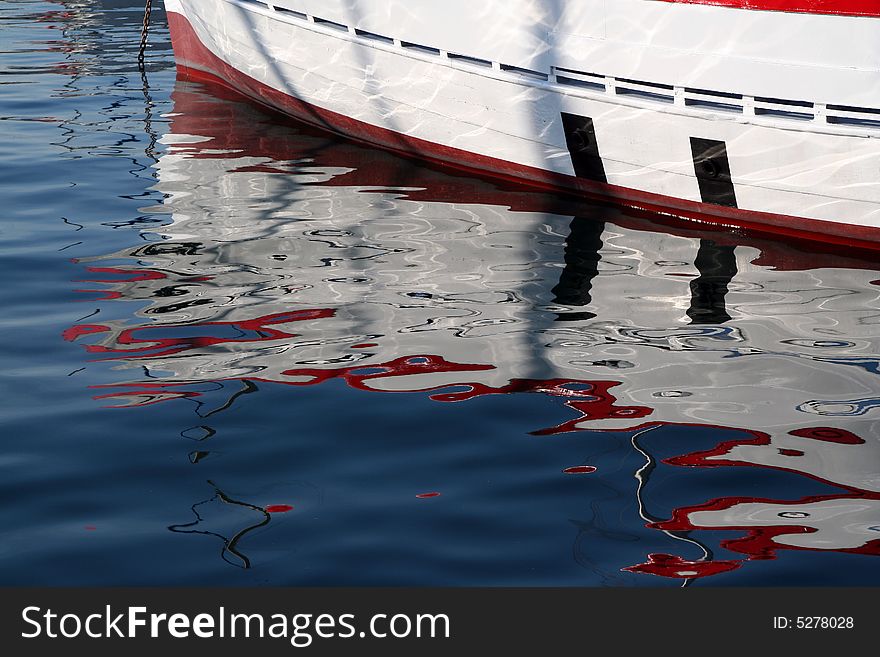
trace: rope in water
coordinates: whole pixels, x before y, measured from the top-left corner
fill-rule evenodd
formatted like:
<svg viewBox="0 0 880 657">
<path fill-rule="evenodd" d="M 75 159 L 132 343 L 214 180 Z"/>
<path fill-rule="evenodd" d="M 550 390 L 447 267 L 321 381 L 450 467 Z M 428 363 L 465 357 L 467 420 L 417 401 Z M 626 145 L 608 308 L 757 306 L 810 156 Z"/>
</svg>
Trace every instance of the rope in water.
<svg viewBox="0 0 880 657">
<path fill-rule="evenodd" d="M 142 90 L 144 98 L 144 128 L 149 138 L 149 143 L 145 149 L 145 154 L 154 162 L 159 162 L 155 152 L 158 137 L 152 127 L 152 109 L 154 105 L 151 94 L 144 61 L 151 16 L 152 0 L 146 0 L 141 36 L 137 60 L 142 83 Z"/>
<path fill-rule="evenodd" d="M 142 27 L 141 38 L 137 59 L 139 68 L 143 69 L 144 65 L 144 59 L 149 29 L 152 6 L 152 0 L 146 0 L 145 10 Z"/>
</svg>

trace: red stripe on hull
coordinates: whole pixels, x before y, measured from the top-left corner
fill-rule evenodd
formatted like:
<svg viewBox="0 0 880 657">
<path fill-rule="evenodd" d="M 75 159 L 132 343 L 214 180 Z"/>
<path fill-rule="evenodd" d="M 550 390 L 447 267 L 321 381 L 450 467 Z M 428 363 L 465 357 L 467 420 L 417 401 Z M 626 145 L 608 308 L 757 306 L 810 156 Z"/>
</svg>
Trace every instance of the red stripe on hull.
<svg viewBox="0 0 880 657">
<path fill-rule="evenodd" d="M 875 0 L 661 0 L 666 2 L 688 4 L 699 4 L 751 10 L 799 13 L 857 16 L 880 17 L 880 4 Z"/>
<path fill-rule="evenodd" d="M 657 214 L 677 216 L 699 222 L 721 225 L 801 239 L 811 239 L 841 246 L 874 250 L 880 248 L 880 232 L 878 228 L 725 207 L 666 196 L 587 180 L 486 156 L 401 134 L 307 103 L 256 80 L 222 60 L 204 46 L 185 17 L 169 11 L 168 18 L 179 75 L 185 79 L 216 81 L 267 106 L 311 125 L 398 153 L 441 164 L 474 174 L 484 174 L 545 190 L 573 192 L 591 199 L 608 201 Z"/>
</svg>

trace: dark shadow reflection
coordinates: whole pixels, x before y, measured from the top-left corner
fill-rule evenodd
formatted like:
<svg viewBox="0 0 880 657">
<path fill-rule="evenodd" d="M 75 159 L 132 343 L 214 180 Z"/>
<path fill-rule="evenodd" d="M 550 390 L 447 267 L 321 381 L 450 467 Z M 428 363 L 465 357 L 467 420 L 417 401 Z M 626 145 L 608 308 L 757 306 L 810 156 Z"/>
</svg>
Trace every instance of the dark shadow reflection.
<svg viewBox="0 0 880 657">
<path fill-rule="evenodd" d="M 556 285 L 552 289 L 554 303 L 566 306 L 581 307 L 589 305 L 592 300 L 591 292 L 593 280 L 598 275 L 598 266 L 601 259 L 600 251 L 603 245 L 601 237 L 605 229 L 606 222 L 589 217 L 577 216 L 570 223 L 570 234 L 565 243 L 564 258 L 565 266 Z M 597 314 L 587 311 L 559 314 L 556 321 L 576 321 L 592 319 Z"/>
<path fill-rule="evenodd" d="M 726 298 L 729 284 L 737 273 L 736 259 L 733 245 L 720 245 L 709 239 L 701 239 L 698 253 L 694 264 L 700 273 L 699 277 L 690 282 L 691 303 L 686 315 L 691 319 L 691 324 L 723 324 L 731 319 L 726 308 Z"/>
</svg>

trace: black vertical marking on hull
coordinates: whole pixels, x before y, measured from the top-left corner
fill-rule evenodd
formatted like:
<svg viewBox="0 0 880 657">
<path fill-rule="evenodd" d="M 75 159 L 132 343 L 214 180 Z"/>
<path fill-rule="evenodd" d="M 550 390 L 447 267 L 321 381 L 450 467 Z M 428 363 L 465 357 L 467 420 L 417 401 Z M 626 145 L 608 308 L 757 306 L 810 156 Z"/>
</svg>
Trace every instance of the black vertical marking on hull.
<svg viewBox="0 0 880 657">
<path fill-rule="evenodd" d="M 589 217 L 574 217 L 570 227 L 570 234 L 566 240 L 564 260 L 565 266 L 560 275 L 559 281 L 552 291 L 554 295 L 554 302 L 562 305 L 580 307 L 590 304 L 592 300 L 591 293 L 592 283 L 598 272 L 598 266 L 601 259 L 600 252 L 603 245 L 601 236 L 605 228 L 605 222 Z M 574 321 L 591 319 L 597 316 L 588 310 L 574 313 L 562 313 L 557 315 L 556 321 Z"/>
<path fill-rule="evenodd" d="M 591 118 L 562 112 L 561 116 L 568 149 L 576 176 L 603 183 L 607 183 L 604 165 L 600 156 L 593 122 Z"/>
<path fill-rule="evenodd" d="M 726 146 L 723 141 L 691 137 L 690 140 L 695 172 L 699 187 L 702 202 L 736 208 L 737 204 L 734 187 L 732 182 Z"/>
<path fill-rule="evenodd" d="M 686 315 L 691 319 L 691 324 L 721 324 L 731 319 L 726 309 L 726 296 L 730 282 L 738 272 L 733 246 L 721 246 L 709 239 L 701 239 L 698 253 L 694 263 L 700 274 L 698 278 L 690 280 L 691 302 Z"/>
</svg>

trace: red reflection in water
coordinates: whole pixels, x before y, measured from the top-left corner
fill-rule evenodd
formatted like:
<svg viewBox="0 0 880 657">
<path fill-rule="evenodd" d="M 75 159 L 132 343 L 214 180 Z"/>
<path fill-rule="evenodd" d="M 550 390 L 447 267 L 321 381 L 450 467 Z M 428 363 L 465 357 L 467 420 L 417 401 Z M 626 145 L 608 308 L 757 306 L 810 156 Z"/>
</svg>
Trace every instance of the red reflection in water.
<svg viewBox="0 0 880 657">
<path fill-rule="evenodd" d="M 332 379 L 342 379 L 351 387 L 363 390 L 376 390 L 366 385 L 365 382 L 391 377 L 435 373 L 482 371 L 495 369 L 493 365 L 473 364 L 461 364 L 448 361 L 441 356 L 429 355 L 414 355 L 399 358 L 373 365 L 360 365 L 343 368 L 329 369 L 300 368 L 285 370 L 282 374 L 288 376 L 308 377 L 312 380 L 301 382 L 281 381 L 293 385 L 310 385 L 319 384 Z M 408 389 L 404 392 L 425 392 L 436 387 Z"/>
<path fill-rule="evenodd" d="M 77 325 L 67 329 L 62 333 L 62 337 L 67 341 L 75 341 L 79 336 L 102 332 L 106 332 L 112 330 L 108 327 L 103 325 Z"/>
<path fill-rule="evenodd" d="M 454 363 L 438 355 L 420 354 L 397 358 L 376 364 L 360 364 L 339 368 L 295 368 L 286 370 L 267 380 L 297 386 L 317 385 L 330 380 L 341 380 L 351 387 L 362 390 L 389 392 L 435 392 L 429 399 L 442 402 L 460 402 L 491 395 L 522 393 L 537 393 L 564 399 L 564 404 L 578 415 L 558 425 L 533 432 L 534 435 L 551 435 L 582 430 L 579 423 L 589 420 L 613 418 L 641 418 L 652 414 L 652 409 L 645 406 L 615 406 L 617 398 L 608 391 L 620 381 L 589 381 L 573 379 L 513 379 L 504 385 L 496 386 L 465 380 L 421 387 L 409 386 L 388 390 L 374 387 L 373 382 L 395 377 L 460 372 L 481 372 L 495 370 L 495 365 L 475 363 Z M 268 315 L 249 320 L 187 324 L 146 325 L 123 329 L 115 338 L 113 345 L 93 344 L 84 346 L 88 352 L 108 355 L 110 359 L 138 359 L 170 356 L 201 348 L 232 343 L 240 344 L 291 338 L 297 335 L 273 327 L 278 324 L 334 317 L 334 309 L 308 309 Z M 95 398 L 129 398 L 136 401 L 127 405 L 149 405 L 170 399 L 198 397 L 201 393 L 180 388 L 195 382 L 133 382 L 124 384 L 130 390 L 106 393 Z M 69 328 L 63 335 L 72 341 L 82 335 L 112 330 L 104 325 L 81 325 Z M 149 338 L 150 329 L 172 332 L 176 329 L 191 331 L 195 328 L 205 329 L 205 335 Z M 223 338 L 210 334 L 212 327 L 236 330 L 250 335 Z M 265 380 L 258 377 L 234 377 L 256 381 Z M 368 347 L 376 343 L 360 343 L 353 347 Z M 450 388 L 462 388 L 451 392 L 441 392 Z M 290 380 L 285 377 L 307 379 L 302 381 Z M 98 388 L 113 388 L 119 386 L 109 385 Z"/>
<path fill-rule="evenodd" d="M 844 429 L 828 427 L 812 427 L 790 431 L 790 435 L 839 444 L 850 445 L 865 444 L 864 439 Z"/>
<path fill-rule="evenodd" d="M 802 471 L 793 466 L 787 467 L 778 464 L 755 462 L 734 458 L 734 451 L 739 447 L 771 447 L 771 436 L 766 433 L 752 430 L 740 429 L 756 438 L 721 442 L 712 449 L 664 459 L 663 462 L 669 465 L 691 467 L 723 467 L 728 466 L 759 467 L 791 472 L 802 475 L 849 490 L 862 491 L 824 478 L 820 475 Z M 788 435 L 842 445 L 860 445 L 865 443 L 864 439 L 844 429 L 828 427 L 811 427 L 789 431 Z M 776 452 L 784 456 L 797 457 L 806 455 L 803 450 L 787 448 L 777 448 Z"/>
<path fill-rule="evenodd" d="M 293 505 L 281 504 L 267 505 L 264 510 L 268 513 L 286 513 L 294 509 Z"/>
<path fill-rule="evenodd" d="M 101 395 L 95 395 L 93 398 L 97 400 L 104 399 L 129 398 L 140 398 L 140 400 L 124 406 L 145 406 L 154 404 L 172 399 L 178 399 L 193 398 L 201 396 L 201 393 L 193 391 L 167 391 L 163 389 L 163 384 L 129 384 L 141 389 L 137 390 L 113 392 Z M 101 388 L 105 386 L 92 386 Z"/>
<path fill-rule="evenodd" d="M 430 395 L 431 400 L 443 402 L 460 402 L 488 395 L 522 393 L 541 393 L 556 397 L 566 398 L 565 405 L 578 412 L 579 416 L 553 427 L 532 432 L 533 435 L 549 435 L 582 430 L 577 424 L 585 420 L 615 418 L 638 418 L 646 416 L 652 412 L 651 408 L 642 406 L 620 407 L 615 406 L 616 398 L 608 393 L 608 389 L 621 384 L 615 381 L 589 381 L 570 379 L 512 379 L 508 384 L 496 387 L 465 381 L 424 388 L 407 388 L 405 392 L 425 392 L 453 387 L 462 387 L 466 390 L 445 393 L 441 392 Z M 341 378 L 352 387 L 364 390 L 375 390 L 364 383 L 375 379 L 424 373 L 492 370 L 495 366 L 482 364 L 458 364 L 449 362 L 439 356 L 421 355 L 401 358 L 368 367 L 362 365 L 332 370 L 310 369 L 293 369 L 284 371 L 284 375 L 313 377 L 309 382 L 291 382 L 292 385 L 311 385 L 335 378 Z"/>
<path fill-rule="evenodd" d="M 796 500 L 786 500 L 736 496 L 716 498 L 701 504 L 676 508 L 668 520 L 649 523 L 648 528 L 670 532 L 742 532 L 741 536 L 720 541 L 721 548 L 746 555 L 743 561 L 696 562 L 722 564 L 721 572 L 735 568 L 746 561 L 775 559 L 779 550 L 810 550 L 872 555 L 880 555 L 880 537 L 874 538 L 880 527 L 872 521 L 880 511 L 880 493 L 823 478 L 822 471 L 814 473 L 796 469 L 798 462 L 794 459 L 792 468 L 779 465 L 788 461 L 766 462 L 743 460 L 733 454 L 754 455 L 754 450 L 736 452 L 737 448 L 771 447 L 771 437 L 763 432 L 747 431 L 755 438 L 722 442 L 713 449 L 665 459 L 663 463 L 683 467 L 760 467 L 795 473 L 848 491 L 837 495 L 814 496 Z M 849 431 L 831 427 L 810 427 L 790 431 L 787 435 L 844 446 L 865 445 L 865 440 Z M 681 571 L 690 571 L 679 558 L 666 555 L 652 555 L 648 563 L 628 567 L 623 570 L 672 577 L 682 577 Z M 775 448 L 772 453 L 790 457 L 806 457 L 806 452 L 799 449 Z M 694 577 L 716 574 L 708 565 Z"/>
<path fill-rule="evenodd" d="M 729 531 L 746 531 L 746 536 L 722 541 L 721 545 L 726 549 L 747 555 L 748 560 L 774 559 L 778 550 L 829 550 L 839 552 L 874 555 L 880 555 L 880 538 L 869 539 L 860 534 L 853 534 L 853 523 L 846 520 L 845 511 L 867 507 L 869 500 L 880 501 L 880 494 L 862 493 L 809 497 L 793 501 L 743 497 L 718 498 L 700 505 L 679 508 L 674 511 L 671 519 L 649 524 L 651 528 L 667 531 L 720 530 Z M 749 509 L 771 509 L 780 520 L 772 522 L 741 514 L 752 523 L 735 522 L 737 507 Z M 821 537 L 811 545 L 803 545 L 777 540 L 781 537 L 808 534 L 820 534 L 824 531 L 828 538 Z M 834 515 L 844 518 L 846 532 L 835 534 Z M 834 544 L 834 539 L 854 542 L 863 541 L 858 545 Z M 817 513 L 816 509 L 824 505 L 835 515 Z M 803 524 L 796 523 L 786 524 L 782 518 L 803 520 Z"/>
<path fill-rule="evenodd" d="M 734 570 L 740 567 L 741 562 L 736 560 L 694 561 L 687 561 L 678 556 L 660 553 L 648 554 L 648 562 L 623 568 L 622 570 L 637 573 L 650 574 L 665 577 L 687 579 L 700 578 Z"/>
<path fill-rule="evenodd" d="M 262 379 L 258 377 L 232 377 L 238 380 L 265 381 L 295 386 L 317 385 L 330 380 L 341 380 L 354 389 L 376 392 L 428 392 L 458 387 L 465 389 L 453 392 L 438 392 L 429 396 L 430 400 L 442 402 L 461 402 L 489 395 L 523 393 L 538 393 L 565 399 L 564 405 L 579 413 L 577 417 L 556 426 L 532 432 L 533 435 L 549 435 L 584 430 L 577 424 L 586 420 L 613 418 L 639 418 L 651 414 L 652 408 L 639 406 L 629 407 L 615 407 L 616 398 L 607 391 L 621 382 L 613 381 L 591 381 L 568 379 L 551 379 L 545 380 L 513 379 L 506 385 L 494 387 L 479 383 L 465 381 L 422 387 L 411 386 L 388 390 L 372 387 L 372 382 L 390 378 L 443 373 L 489 371 L 495 369 L 494 365 L 450 362 L 441 356 L 424 354 L 401 357 L 380 363 L 331 369 L 295 368 L 281 372 L 281 377 L 300 377 L 308 380 L 295 381 L 282 378 Z M 133 405 L 145 405 L 177 397 L 196 397 L 202 393 L 191 391 L 176 391 L 172 389 L 193 384 L 193 382 L 132 382 L 123 385 L 136 390 L 109 393 L 95 398 L 144 396 L 145 401 Z M 224 340 L 217 338 L 195 338 L 136 340 L 126 335 L 138 329 L 128 329 L 116 342 L 140 342 L 151 344 L 146 349 L 164 348 L 164 351 L 132 356 L 138 358 L 177 353 L 193 347 L 224 342 L 246 342 L 246 339 Z M 90 345 L 87 350 L 119 354 L 137 353 L 145 349 L 128 350 Z M 250 328 L 259 324 L 265 333 L 266 317 L 248 322 L 231 323 L 238 328 Z M 277 332 L 259 339 L 288 335 Z M 292 321 L 286 313 L 283 318 L 274 321 Z M 117 385 L 103 385 L 95 388 L 111 388 Z M 222 324 L 216 321 L 197 326 Z M 315 314 L 302 319 L 320 316 Z"/>
<path fill-rule="evenodd" d="M 202 347 L 233 343 L 245 343 L 292 338 L 295 334 L 269 327 L 279 324 L 332 317 L 336 311 L 332 309 L 308 309 L 272 314 L 249 320 L 233 322 L 205 322 L 189 325 L 179 325 L 171 324 L 139 326 L 122 330 L 116 338 L 116 344 L 129 346 L 134 344 L 134 348 L 120 348 L 101 345 L 87 345 L 85 349 L 91 353 L 120 354 L 128 358 L 151 358 L 172 355 Z M 160 329 L 166 331 L 176 329 L 188 329 L 195 326 L 202 328 L 213 327 L 231 327 L 241 332 L 251 332 L 256 335 L 232 338 L 213 337 L 209 335 L 174 338 L 136 338 L 137 332 Z M 77 331 L 80 327 L 73 327 L 67 331 Z"/>
<path fill-rule="evenodd" d="M 125 269 L 110 267 L 86 267 L 87 271 L 94 273 L 107 273 L 123 275 L 128 275 L 128 278 L 107 278 L 79 279 L 75 282 L 91 282 L 114 283 L 121 283 L 163 279 L 167 278 L 167 274 L 162 272 L 145 268 L 141 269 Z"/>
<path fill-rule="evenodd" d="M 437 401 L 463 401 L 486 395 L 520 393 L 520 392 L 543 393 L 551 396 L 568 398 L 564 405 L 579 413 L 577 417 L 553 427 L 532 432 L 533 435 L 551 435 L 582 430 L 577 424 L 586 420 L 617 418 L 640 418 L 652 414 L 652 409 L 644 406 L 618 407 L 614 405 L 616 398 L 607 391 L 621 383 L 616 381 L 590 381 L 567 379 L 549 379 L 543 380 L 521 379 L 513 379 L 506 386 L 492 387 L 481 384 L 464 384 L 470 389 L 460 392 L 434 394 L 430 398 Z"/>
</svg>

